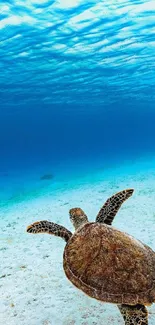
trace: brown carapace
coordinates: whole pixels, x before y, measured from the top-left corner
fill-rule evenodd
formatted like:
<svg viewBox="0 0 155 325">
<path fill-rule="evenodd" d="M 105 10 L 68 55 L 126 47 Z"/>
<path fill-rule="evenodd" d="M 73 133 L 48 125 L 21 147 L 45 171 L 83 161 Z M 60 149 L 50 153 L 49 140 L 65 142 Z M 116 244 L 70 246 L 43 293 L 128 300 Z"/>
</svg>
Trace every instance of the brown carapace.
<svg viewBox="0 0 155 325">
<path fill-rule="evenodd" d="M 150 305 L 155 302 L 155 254 L 152 249 L 129 235 L 116 229 L 111 226 L 113 220 L 122 203 L 132 195 L 134 189 L 128 189 L 115 194 L 107 200 L 99 212 L 96 218 L 96 222 L 89 222 L 87 217 L 81 208 L 74 208 L 69 211 L 70 215 L 70 219 L 76 230 L 74 235 L 64 227 L 58 225 L 48 221 L 42 221 L 36 222 L 28 227 L 27 232 L 36 233 L 46 232 L 64 238 L 67 243 L 64 250 L 63 263 L 65 273 L 68 279 L 78 288 L 91 297 L 104 302 L 109 302 L 117 305 L 124 319 L 125 325 L 148 325 L 148 314 L 145 306 Z"/>
</svg>

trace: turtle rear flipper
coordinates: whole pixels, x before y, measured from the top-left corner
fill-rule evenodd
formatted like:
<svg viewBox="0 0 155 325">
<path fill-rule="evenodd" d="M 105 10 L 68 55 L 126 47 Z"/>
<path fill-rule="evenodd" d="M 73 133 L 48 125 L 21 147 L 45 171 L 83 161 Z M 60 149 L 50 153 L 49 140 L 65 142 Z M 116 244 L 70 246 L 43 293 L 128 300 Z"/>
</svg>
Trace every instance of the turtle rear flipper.
<svg viewBox="0 0 155 325">
<path fill-rule="evenodd" d="M 125 323 L 125 325 L 148 325 L 148 314 L 147 310 L 145 306 L 140 304 L 134 305 L 136 306 L 127 305 L 121 304 L 123 305 L 118 305 L 118 307 L 124 319 Z"/>
<path fill-rule="evenodd" d="M 134 190 L 132 189 L 127 189 L 125 190 L 124 190 L 115 194 L 109 198 L 107 200 L 103 206 L 100 210 L 96 218 L 96 222 L 103 223 L 108 224 L 106 225 L 111 225 L 116 214 L 123 203 L 125 201 L 133 194 Z"/>
<path fill-rule="evenodd" d="M 27 227 L 27 232 L 30 233 L 47 233 L 53 235 L 58 236 L 62 238 L 67 242 L 72 235 L 72 234 L 69 230 L 62 226 L 55 223 L 54 223 L 44 220 L 45 221 L 40 221 L 32 223 L 32 224 Z"/>
</svg>

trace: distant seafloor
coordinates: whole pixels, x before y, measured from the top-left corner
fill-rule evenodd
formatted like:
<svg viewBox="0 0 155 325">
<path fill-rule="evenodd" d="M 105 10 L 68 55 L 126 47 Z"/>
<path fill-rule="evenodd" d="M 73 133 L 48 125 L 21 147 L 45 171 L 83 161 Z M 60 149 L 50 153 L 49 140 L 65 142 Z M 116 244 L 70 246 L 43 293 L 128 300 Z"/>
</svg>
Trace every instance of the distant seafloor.
<svg viewBox="0 0 155 325">
<path fill-rule="evenodd" d="M 69 219 L 68 212 L 71 207 L 79 206 L 89 215 L 89 220 L 93 221 L 99 209 L 109 196 L 125 188 L 135 188 L 134 195 L 123 204 L 114 221 L 114 226 L 133 235 L 155 249 L 155 158 L 151 156 L 141 160 L 129 161 L 121 165 L 103 167 L 98 165 L 91 168 L 66 169 L 64 173 L 56 168 L 50 180 L 40 179 L 45 174 L 53 172 L 48 165 L 41 169 L 28 171 L 24 173 L 10 173 L 12 178 L 7 175 L 3 175 L 3 189 L 1 185 L 1 218 L 0 257 L 2 262 L 0 266 L 0 287 L 1 295 L 0 308 L 2 315 L 2 323 L 12 325 L 29 325 L 97 325 L 101 323 L 114 325 L 118 324 L 123 325 L 122 317 L 115 306 L 101 303 L 86 296 L 78 290 L 67 280 L 63 271 L 62 260 L 64 245 L 63 240 L 47 235 L 33 235 L 26 233 L 26 228 L 31 222 L 43 219 L 62 224 L 73 232 Z M 149 310 L 149 325 L 155 325 L 155 309 L 153 305 Z"/>
<path fill-rule="evenodd" d="M 77 189 L 82 187 L 100 183 L 100 182 L 113 181 L 119 186 L 119 179 L 123 176 L 129 178 L 134 174 L 138 177 L 140 173 L 148 174 L 155 172 L 155 155 L 151 154 L 149 155 L 134 157 L 130 157 L 122 158 L 121 156 L 117 158 L 107 160 L 101 159 L 95 160 L 89 158 L 81 160 L 77 157 L 77 161 L 66 161 L 55 164 L 49 162 L 32 166 L 28 168 L 21 164 L 20 168 L 16 168 L 8 169 L 2 168 L 0 171 L 0 207 L 3 208 L 25 201 L 32 200 L 43 196 L 50 195 L 54 196 L 73 189 Z"/>
</svg>

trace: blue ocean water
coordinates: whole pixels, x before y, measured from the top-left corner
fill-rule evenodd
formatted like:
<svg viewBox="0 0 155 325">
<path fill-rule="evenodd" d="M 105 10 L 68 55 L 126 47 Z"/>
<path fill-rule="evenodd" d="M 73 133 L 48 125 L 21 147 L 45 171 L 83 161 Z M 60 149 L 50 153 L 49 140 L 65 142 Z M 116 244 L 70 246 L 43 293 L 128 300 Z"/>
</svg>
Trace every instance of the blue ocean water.
<svg viewBox="0 0 155 325">
<path fill-rule="evenodd" d="M 15 1 L 11 0 L 0 3 L 0 174 L 3 194 L 13 187 L 21 191 L 26 182 L 38 181 L 41 175 L 52 173 L 56 181 L 61 176 L 71 176 L 94 172 L 100 168 L 104 169 L 143 157 L 154 155 L 155 129 L 155 62 L 154 58 L 155 48 L 155 1 L 109 1 L 60 0 L 54 1 L 21 0 Z"/>
<path fill-rule="evenodd" d="M 85 0 L 1 0 L 0 5 L 0 228 L 1 232 L 0 237 L 0 308 L 3 324 L 10 325 L 74 325 L 123 324 L 123 319 L 117 308 L 87 297 L 75 288 L 65 277 L 62 265 L 64 242 L 59 238 L 42 235 L 32 236 L 26 232 L 26 227 L 37 220 L 49 220 L 63 225 L 73 232 L 73 228 L 68 217 L 68 211 L 71 207 L 80 206 L 88 215 L 90 221 L 94 221 L 99 209 L 108 198 L 117 191 L 127 188 L 134 188 L 134 196 L 124 203 L 117 216 L 114 225 L 123 231 L 127 232 L 155 249 L 155 214 L 154 210 L 155 185 L 155 0 L 149 0 Z M 155 325 L 155 309 L 151 305 L 148 309 L 149 317 L 149 325 Z"/>
</svg>

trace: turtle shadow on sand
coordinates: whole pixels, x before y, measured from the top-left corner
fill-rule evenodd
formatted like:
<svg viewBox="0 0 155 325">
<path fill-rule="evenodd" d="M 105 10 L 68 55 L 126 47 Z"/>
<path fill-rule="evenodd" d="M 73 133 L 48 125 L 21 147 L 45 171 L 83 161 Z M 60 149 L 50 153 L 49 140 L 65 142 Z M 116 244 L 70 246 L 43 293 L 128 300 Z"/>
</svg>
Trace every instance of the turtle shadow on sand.
<svg viewBox="0 0 155 325">
<path fill-rule="evenodd" d="M 45 174 L 41 176 L 40 179 L 41 180 L 51 180 L 55 177 L 54 176 L 53 174 Z"/>
<path fill-rule="evenodd" d="M 149 247 L 130 235 L 113 227 L 112 223 L 117 212 L 121 206 L 133 193 L 133 189 L 127 189 L 115 194 L 107 200 L 100 210 L 96 218 L 95 222 L 89 222 L 88 217 L 81 208 L 72 208 L 69 212 L 71 221 L 75 229 L 73 234 L 63 226 L 47 221 L 43 221 L 35 222 L 26 228 L 28 233 L 46 233 L 58 236 L 64 239 L 66 243 L 63 256 L 63 265 L 66 276 L 76 287 L 91 297 L 103 302 L 109 302 L 117 305 L 124 320 L 124 325 L 148 325 L 148 314 L 146 306 L 149 306 L 155 302 L 155 252 Z"/>
</svg>

